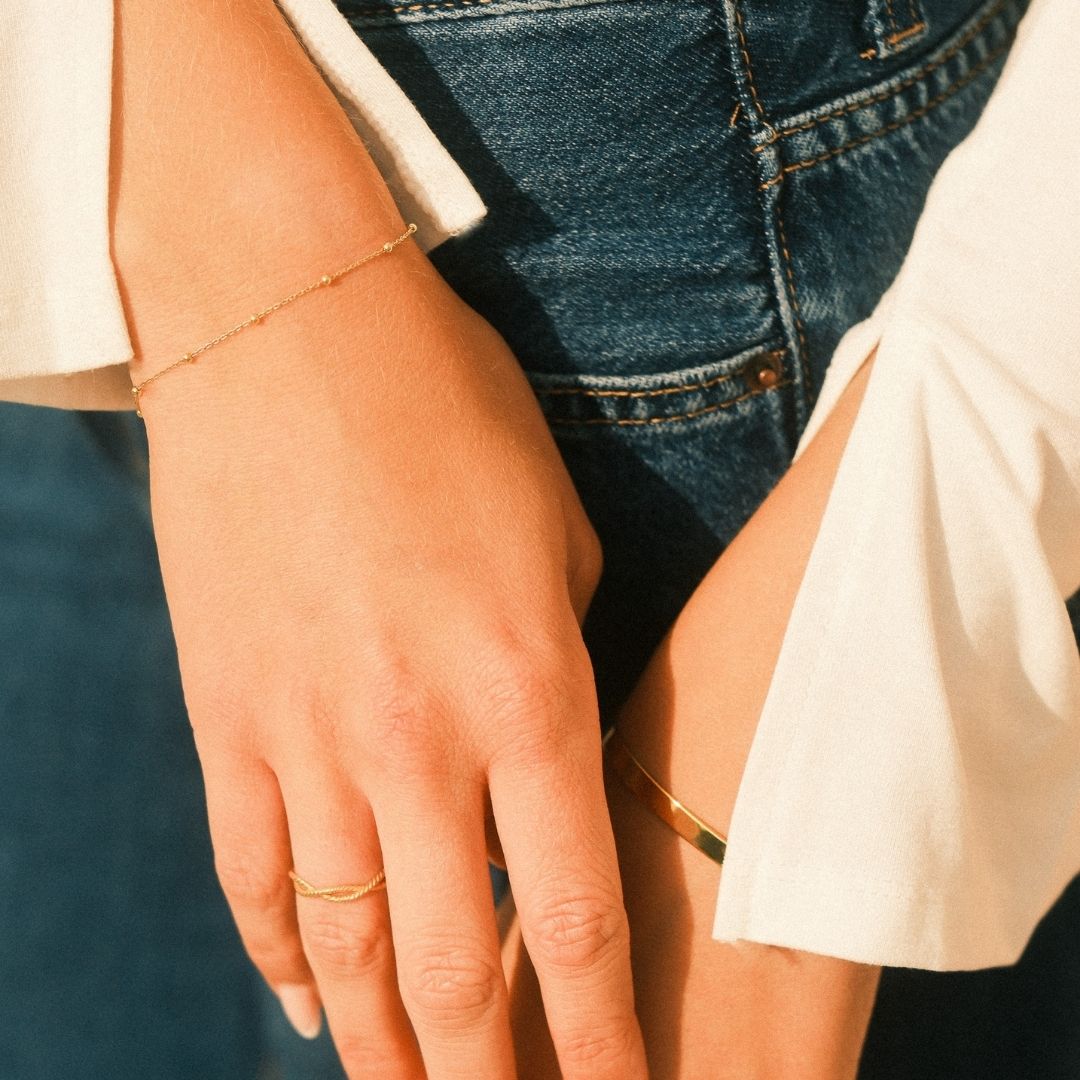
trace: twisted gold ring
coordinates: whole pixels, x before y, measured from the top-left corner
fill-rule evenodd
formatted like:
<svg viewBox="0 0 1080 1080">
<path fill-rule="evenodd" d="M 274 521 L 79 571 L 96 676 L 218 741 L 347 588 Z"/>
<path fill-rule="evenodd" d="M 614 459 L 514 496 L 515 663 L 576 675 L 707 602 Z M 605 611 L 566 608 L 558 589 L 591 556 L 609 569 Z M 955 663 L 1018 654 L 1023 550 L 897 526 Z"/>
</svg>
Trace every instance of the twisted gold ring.
<svg viewBox="0 0 1080 1080">
<path fill-rule="evenodd" d="M 320 888 L 314 886 L 297 875 L 292 869 L 288 872 L 296 893 L 302 896 L 317 898 L 337 903 L 350 902 L 385 888 L 385 871 L 381 868 L 378 873 L 366 883 L 359 885 L 344 885 Z"/>
</svg>

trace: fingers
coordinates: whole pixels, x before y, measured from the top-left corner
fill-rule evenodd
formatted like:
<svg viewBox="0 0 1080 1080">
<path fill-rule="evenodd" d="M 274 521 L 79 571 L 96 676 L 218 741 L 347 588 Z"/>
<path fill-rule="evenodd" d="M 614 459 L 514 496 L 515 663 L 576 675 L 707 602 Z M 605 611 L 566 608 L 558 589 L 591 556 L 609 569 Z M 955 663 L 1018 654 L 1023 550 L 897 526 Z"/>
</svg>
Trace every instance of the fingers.
<svg viewBox="0 0 1080 1080">
<path fill-rule="evenodd" d="M 511 902 L 500 913 L 500 919 L 506 919 L 503 935 L 502 958 L 510 999 L 511 1023 L 515 1047 L 528 1047 L 528 1053 L 519 1057 L 518 1080 L 558 1080 L 560 1073 L 545 1015 L 537 978 L 523 941 L 515 909 Z"/>
<path fill-rule="evenodd" d="M 506 990 L 501 967 L 495 911 L 485 852 L 483 784 L 481 777 L 459 793 L 438 782 L 418 783 L 406 796 L 399 791 L 382 802 L 373 790 L 372 804 L 383 844 L 401 995 L 420 1044 L 429 1080 L 454 1080 L 479 1077 L 512 1080 L 515 1076 Z"/>
<path fill-rule="evenodd" d="M 540 984 L 550 1032 L 564 1080 L 644 1080 L 647 1074 L 643 1046 L 634 1008 L 627 919 L 623 906 L 616 853 L 604 795 L 599 726 L 583 725 L 579 717 L 560 726 L 566 734 L 557 749 L 535 751 L 530 760 L 501 760 L 491 766 L 491 795 L 519 915 L 522 934 Z"/>
<path fill-rule="evenodd" d="M 350 1080 L 372 1077 L 381 1080 L 423 1080 L 424 1073 L 419 1050 L 399 994 L 386 890 L 379 890 L 347 902 L 334 902 L 316 897 L 296 896 L 300 934 L 324 1002 L 329 1026 L 341 1061 Z M 342 778 L 290 788 L 288 779 L 282 782 L 290 813 L 292 842 L 297 874 L 316 887 L 366 883 L 382 866 L 382 857 L 371 811 L 364 798 Z"/>
<path fill-rule="evenodd" d="M 489 794 L 485 790 L 484 799 L 484 826 L 488 860 L 501 870 L 506 871 L 505 858 L 492 811 Z"/>
<path fill-rule="evenodd" d="M 286 818 L 276 777 L 266 763 L 224 751 L 209 753 L 201 749 L 209 821 L 217 872 L 247 953 L 280 1000 L 289 1021 L 304 1037 L 313 1038 L 321 1027 L 321 1006 L 314 978 L 300 942 L 293 888 L 287 874 L 292 862 Z"/>
</svg>

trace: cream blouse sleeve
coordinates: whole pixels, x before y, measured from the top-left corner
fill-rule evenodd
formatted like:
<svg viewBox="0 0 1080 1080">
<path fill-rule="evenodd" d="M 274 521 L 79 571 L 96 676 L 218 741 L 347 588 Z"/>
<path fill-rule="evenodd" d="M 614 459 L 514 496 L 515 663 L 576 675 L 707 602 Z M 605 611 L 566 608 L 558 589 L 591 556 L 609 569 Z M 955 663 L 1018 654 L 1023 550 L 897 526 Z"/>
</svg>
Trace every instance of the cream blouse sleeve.
<svg viewBox="0 0 1080 1080">
<path fill-rule="evenodd" d="M 935 969 L 977 968 L 1015 963 L 1037 923 L 1080 868 L 1080 654 L 1064 601 L 1080 587 L 1080 120 L 1080 6 L 1073 0 L 1033 0 L 999 82 L 974 130 L 948 157 L 935 179 L 903 268 L 871 317 L 842 339 L 798 452 L 810 441 L 842 389 L 876 342 L 879 349 L 789 622 L 732 817 L 713 930 L 719 940 L 749 939 L 877 964 Z"/>
<path fill-rule="evenodd" d="M 0 399 L 79 408 L 132 408 L 126 365 L 133 355 L 109 247 L 108 206 L 114 24 L 114 0 L 4 0 L 0 6 Z M 417 241 L 426 251 L 480 222 L 487 211 L 477 192 L 414 107 L 330 0 L 275 0 L 366 145 L 405 217 L 418 223 Z"/>
</svg>

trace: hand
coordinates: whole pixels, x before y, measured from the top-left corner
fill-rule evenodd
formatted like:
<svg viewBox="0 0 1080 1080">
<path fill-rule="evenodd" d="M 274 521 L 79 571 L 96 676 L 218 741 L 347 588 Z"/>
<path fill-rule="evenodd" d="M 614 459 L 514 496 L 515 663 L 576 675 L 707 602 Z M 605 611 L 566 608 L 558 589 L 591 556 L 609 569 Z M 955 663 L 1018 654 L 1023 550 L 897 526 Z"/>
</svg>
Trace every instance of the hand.
<svg viewBox="0 0 1080 1080">
<path fill-rule="evenodd" d="M 318 1027 L 320 995 L 349 1077 L 513 1077 L 514 1065 L 486 857 L 496 824 L 546 996 L 548 1019 L 567 1077 L 643 1077 L 645 1061 L 633 1010 L 626 920 L 604 798 L 592 673 L 578 627 L 601 569 L 597 542 L 521 370 L 502 339 L 448 288 L 412 240 L 392 252 L 283 308 L 148 387 L 141 398 L 149 440 L 154 523 L 187 702 L 203 767 L 217 868 L 247 949 L 295 1021 L 310 1033 Z M 270 0 L 163 7 L 134 0 L 120 4 L 113 182 L 113 249 L 136 353 L 131 375 L 137 382 L 256 311 L 403 232 L 405 225 L 356 132 Z M 288 870 L 319 886 L 365 882 L 385 863 L 388 889 L 342 905 L 294 894 Z"/>
<path fill-rule="evenodd" d="M 646 810 L 616 777 L 608 777 L 608 793 L 632 934 L 634 982 L 652 1080 L 850 1080 L 854 1077 L 881 969 L 755 942 L 721 943 L 710 937 L 721 869 Z M 620 733 L 646 768 L 688 806 L 724 834 L 787 621 L 846 439 L 872 367 L 872 357 L 854 377 L 820 431 L 704 579 L 661 644 L 616 722 Z M 523 1080 L 548 1080 L 559 1075 L 545 1035 L 539 989 L 515 924 L 510 924 L 504 947 L 516 1044 L 530 1047 Z"/>
<path fill-rule="evenodd" d="M 154 523 L 189 710 L 204 771 L 218 871 L 249 952 L 269 982 L 291 1002 L 315 979 L 349 1076 L 410 1077 L 429 1077 L 515 1075 L 486 858 L 492 815 L 523 914 L 525 936 L 545 989 L 548 1019 L 566 1077 L 643 1077 L 643 1057 L 632 1005 L 627 928 L 603 791 L 593 673 L 578 629 L 600 571 L 598 546 L 525 379 L 500 337 L 450 292 L 411 245 L 388 258 L 379 276 L 349 278 L 309 298 L 305 319 L 246 331 L 203 360 L 154 384 L 143 400 L 150 440 Z M 347 905 L 293 896 L 289 867 L 316 885 L 364 882 L 385 863 L 388 889 Z"/>
</svg>

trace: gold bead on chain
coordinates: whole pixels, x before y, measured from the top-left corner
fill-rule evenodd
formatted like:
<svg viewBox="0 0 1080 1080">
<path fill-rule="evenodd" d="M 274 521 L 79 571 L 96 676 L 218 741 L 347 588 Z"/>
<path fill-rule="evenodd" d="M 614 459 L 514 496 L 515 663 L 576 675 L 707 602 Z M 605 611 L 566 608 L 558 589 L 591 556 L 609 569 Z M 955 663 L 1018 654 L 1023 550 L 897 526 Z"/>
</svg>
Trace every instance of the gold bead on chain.
<svg viewBox="0 0 1080 1080">
<path fill-rule="evenodd" d="M 261 321 L 266 316 L 317 288 L 328 286 L 336 279 L 381 255 L 388 254 L 418 230 L 416 224 L 410 223 L 405 232 L 393 240 L 385 242 L 377 249 L 331 274 L 324 274 L 314 282 L 286 297 L 269 307 L 253 314 L 249 318 L 196 349 L 186 353 L 178 360 L 168 365 L 139 383 L 133 383 L 131 390 L 135 403 L 136 416 L 142 417 L 141 396 L 147 386 L 164 375 L 182 366 L 194 363 L 197 356 L 242 330 Z"/>
</svg>

